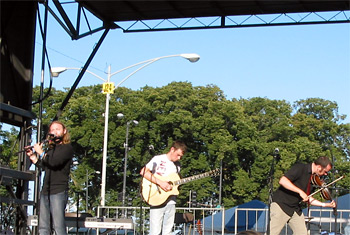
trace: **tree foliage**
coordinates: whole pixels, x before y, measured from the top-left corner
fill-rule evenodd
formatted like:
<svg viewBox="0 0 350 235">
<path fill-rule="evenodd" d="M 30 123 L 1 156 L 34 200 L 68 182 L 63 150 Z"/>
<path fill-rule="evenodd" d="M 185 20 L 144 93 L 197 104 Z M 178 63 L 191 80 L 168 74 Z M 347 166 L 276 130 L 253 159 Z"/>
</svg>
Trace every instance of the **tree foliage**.
<svg viewBox="0 0 350 235">
<path fill-rule="evenodd" d="M 139 188 L 141 178 L 139 174 L 140 169 L 150 160 L 153 155 L 166 152 L 173 140 L 182 139 L 188 146 L 188 151 L 181 161 L 182 168 L 181 173 L 183 177 L 199 174 L 223 166 L 222 201 L 225 207 L 229 207 L 256 199 L 267 202 L 269 191 L 269 172 L 274 161 L 274 187 L 278 186 L 278 178 L 296 162 L 311 162 L 321 154 L 333 159 L 336 172 L 329 177 L 336 177 L 349 174 L 350 164 L 350 125 L 341 122 L 346 116 L 338 114 L 338 107 L 336 103 L 318 98 L 313 98 L 297 101 L 291 104 L 283 100 L 272 100 L 265 98 L 236 99 L 228 100 L 220 89 L 213 85 L 193 87 L 190 82 L 174 82 L 163 87 L 155 88 L 146 86 L 136 91 L 121 87 L 111 95 L 109 112 L 108 135 L 106 201 L 107 205 L 121 205 L 120 194 L 122 189 L 125 154 L 126 122 L 136 119 L 140 125 L 130 126 L 128 140 L 129 148 L 127 166 L 127 196 L 133 198 L 133 205 L 140 203 Z M 78 87 L 60 118 L 69 128 L 75 152 L 75 159 L 80 163 L 72 173 L 72 189 L 77 190 L 84 190 L 87 172 L 101 171 L 104 128 L 105 97 L 101 92 L 101 86 Z M 178 199 L 178 206 L 187 206 L 189 190 L 197 191 L 197 201 L 204 203 L 219 197 L 220 177 L 210 177 L 182 185 Z M 53 89 L 48 99 L 44 101 L 44 124 L 50 123 L 67 92 Z M 89 189 L 90 207 L 96 207 L 100 200 L 100 175 L 91 174 L 88 179 L 92 185 Z M 338 187 L 350 188 L 350 180 L 346 178 L 338 183 Z M 280 148 L 280 156 L 275 162 L 273 154 L 275 148 Z M 39 88 L 34 88 L 34 96 L 38 96 Z M 118 119 L 118 113 L 124 113 L 124 119 Z M 154 151 L 149 147 L 154 145 Z"/>
</svg>

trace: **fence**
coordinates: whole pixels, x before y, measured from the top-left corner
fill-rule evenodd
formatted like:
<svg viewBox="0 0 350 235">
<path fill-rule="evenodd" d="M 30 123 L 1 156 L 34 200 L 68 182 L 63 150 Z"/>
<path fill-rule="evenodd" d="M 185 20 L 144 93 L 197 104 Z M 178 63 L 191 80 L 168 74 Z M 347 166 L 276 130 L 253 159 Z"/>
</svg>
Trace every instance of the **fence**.
<svg viewBox="0 0 350 235">
<path fill-rule="evenodd" d="M 204 234 L 204 229 L 206 225 L 203 219 L 209 215 L 213 215 L 219 212 L 224 212 L 224 208 L 193 208 L 177 207 L 175 217 L 174 234 L 186 234 L 191 235 L 200 234 Z M 134 227 L 132 234 L 140 234 L 144 235 L 148 234 L 149 228 L 149 211 L 150 207 L 114 207 L 106 206 L 102 207 L 98 207 L 97 217 L 102 217 L 117 219 L 128 217 L 133 219 Z M 224 235 L 224 229 L 221 232 L 214 231 L 214 226 L 210 226 L 212 227 L 210 234 L 220 234 Z M 225 213 L 220 213 L 222 224 L 222 229 L 224 227 Z M 211 223 L 215 223 L 212 219 Z"/>
<path fill-rule="evenodd" d="M 321 208 L 319 209 L 310 209 L 309 216 L 305 216 L 305 221 L 310 235 L 316 235 L 333 233 L 338 234 L 344 234 L 345 227 L 348 226 L 350 227 L 350 210 L 340 209 L 337 210 L 337 217 L 334 216 L 334 211 L 331 209 L 325 209 Z M 234 234 L 238 233 L 238 231 L 247 230 L 253 230 L 261 233 L 262 234 L 266 233 L 267 229 L 268 221 L 268 215 L 267 213 L 268 209 L 240 208 L 236 208 L 235 212 L 234 227 Z M 281 235 L 289 235 L 293 234 L 290 228 L 286 225 L 282 230 Z M 242 226 L 242 221 L 245 222 Z"/>
<path fill-rule="evenodd" d="M 213 235 L 236 234 L 240 231 L 247 230 L 253 230 L 265 234 L 267 229 L 268 221 L 267 213 L 268 209 L 240 208 L 236 208 L 234 214 L 229 218 L 227 214 L 225 220 L 225 208 L 188 208 L 176 207 L 175 223 L 173 231 L 173 235 L 180 235 L 184 234 L 191 235 Z M 81 234 L 112 234 L 132 234 L 147 235 L 149 230 L 149 207 L 115 207 L 105 206 L 98 208 L 97 215 L 98 218 L 105 218 L 116 219 L 131 218 L 135 228 L 131 230 L 120 231 L 112 230 L 107 231 L 102 229 L 92 232 L 91 229 Z M 325 209 L 320 209 L 310 209 L 309 217 L 306 217 L 306 223 L 311 235 L 327 234 L 336 231 L 342 235 L 346 226 L 350 226 L 350 210 L 339 210 L 336 219 L 333 214 L 333 210 Z M 290 229 L 286 224 L 280 235 L 288 235 L 293 233 Z"/>
<path fill-rule="evenodd" d="M 261 233 L 265 233 L 267 229 L 268 222 L 268 212 L 267 214 L 268 209 L 262 208 L 264 209 L 244 208 L 236 208 L 234 215 L 234 222 L 232 226 L 234 229 L 234 234 L 237 234 L 239 230 L 240 231 L 249 230 L 253 230 Z"/>
<path fill-rule="evenodd" d="M 308 223 L 308 226 L 311 232 L 315 232 L 312 234 L 319 234 L 323 231 L 335 232 L 336 231 L 341 234 L 344 234 L 344 230 L 347 225 L 349 225 L 350 227 L 350 210 L 339 209 L 336 211 L 337 215 L 337 217 L 334 216 L 334 211 L 331 209 L 324 209 L 320 208 L 322 209 L 310 209 L 309 213 L 309 217 L 310 219 Z"/>
</svg>

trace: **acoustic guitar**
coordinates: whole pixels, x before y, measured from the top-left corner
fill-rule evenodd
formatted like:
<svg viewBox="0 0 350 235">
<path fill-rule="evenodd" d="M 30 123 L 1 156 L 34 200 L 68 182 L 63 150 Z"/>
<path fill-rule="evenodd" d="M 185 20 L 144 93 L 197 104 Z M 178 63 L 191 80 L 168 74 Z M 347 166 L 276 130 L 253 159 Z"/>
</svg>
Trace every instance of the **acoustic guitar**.
<svg viewBox="0 0 350 235">
<path fill-rule="evenodd" d="M 142 189 L 141 194 L 145 202 L 151 206 L 158 206 L 163 204 L 167 200 L 169 196 L 174 195 L 179 195 L 178 187 L 179 185 L 207 177 L 217 175 L 220 171 L 220 169 L 216 169 L 214 170 L 186 178 L 180 179 L 180 177 L 177 173 L 173 173 L 165 177 L 158 175 L 153 175 L 158 179 L 169 182 L 173 186 L 171 191 L 165 191 L 159 186 L 144 178 L 143 177 L 142 184 Z"/>
</svg>

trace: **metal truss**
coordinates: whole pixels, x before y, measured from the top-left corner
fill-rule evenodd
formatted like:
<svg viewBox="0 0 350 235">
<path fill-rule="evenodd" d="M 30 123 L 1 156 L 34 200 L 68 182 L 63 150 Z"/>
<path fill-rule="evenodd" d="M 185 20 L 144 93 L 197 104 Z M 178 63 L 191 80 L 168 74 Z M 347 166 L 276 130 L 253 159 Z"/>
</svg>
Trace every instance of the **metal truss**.
<svg viewBox="0 0 350 235">
<path fill-rule="evenodd" d="M 48 5 L 44 5 L 50 13 L 54 18 L 67 33 L 73 40 L 77 40 L 86 36 L 91 35 L 97 32 L 108 29 L 114 29 L 119 27 L 112 22 L 104 22 L 95 16 L 89 15 L 89 11 L 76 2 L 69 2 L 61 3 L 57 0 L 52 0 L 53 3 L 56 9 L 55 10 Z M 69 16 L 62 5 L 66 4 L 73 4 L 78 7 L 75 16 Z M 97 23 L 98 26 L 92 25 L 91 22 Z M 75 25 L 72 21 L 73 17 L 75 17 Z M 89 16 L 93 18 L 89 20 Z M 83 30 L 81 29 L 85 26 Z"/>
<path fill-rule="evenodd" d="M 113 29 L 120 28 L 124 33 L 137 32 L 162 31 L 185 30 L 207 29 L 230 28 L 273 26 L 301 25 L 320 24 L 343 23 L 350 23 L 350 10 L 342 11 L 312 12 L 300 13 L 284 13 L 276 14 L 244 15 L 240 16 L 236 15 L 232 16 L 203 17 L 153 20 L 141 20 L 118 22 L 106 22 L 93 15 L 89 10 L 85 8 L 78 2 L 73 1 L 62 3 L 57 0 L 52 0 L 56 9 L 48 7 L 50 13 L 67 33 L 70 35 L 73 41 L 95 33 L 105 29 Z M 63 7 L 66 4 L 75 4 L 76 8 L 75 21 L 74 25 L 72 21 Z M 92 26 L 92 21 L 95 25 L 98 21 L 100 26 Z"/>
<path fill-rule="evenodd" d="M 338 11 L 336 12 L 319 12 L 297 13 L 292 13 L 286 14 L 286 13 L 266 15 L 267 14 L 254 15 L 211 17 L 200 18 L 174 19 L 169 19 L 146 21 L 146 20 L 130 22 L 115 22 L 125 33 L 134 32 L 160 31 L 181 30 L 209 29 L 228 28 L 254 27 L 267 26 L 277 26 L 298 25 L 319 24 L 342 23 L 350 23 L 350 11 Z"/>
</svg>

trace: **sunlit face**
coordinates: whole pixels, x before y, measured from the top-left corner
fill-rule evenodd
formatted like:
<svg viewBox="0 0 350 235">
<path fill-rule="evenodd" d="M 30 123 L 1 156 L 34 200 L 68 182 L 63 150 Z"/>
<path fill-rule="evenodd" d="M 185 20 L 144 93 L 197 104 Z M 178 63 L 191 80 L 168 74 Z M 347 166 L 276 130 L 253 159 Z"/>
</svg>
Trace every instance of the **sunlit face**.
<svg viewBox="0 0 350 235">
<path fill-rule="evenodd" d="M 184 155 L 182 150 L 180 149 L 176 149 L 172 147 L 170 151 L 169 157 L 169 161 L 170 160 L 174 162 L 179 161 L 182 157 Z"/>
<path fill-rule="evenodd" d="M 327 167 L 323 167 L 319 165 L 316 166 L 316 171 L 315 173 L 320 176 L 327 175 L 328 173 L 331 169 L 332 168 L 330 164 L 328 164 Z"/>
<path fill-rule="evenodd" d="M 62 136 L 66 133 L 66 129 L 64 129 L 64 128 L 61 124 L 57 123 L 53 123 L 50 127 L 50 134 L 54 134 L 57 137 L 64 137 Z"/>
</svg>

